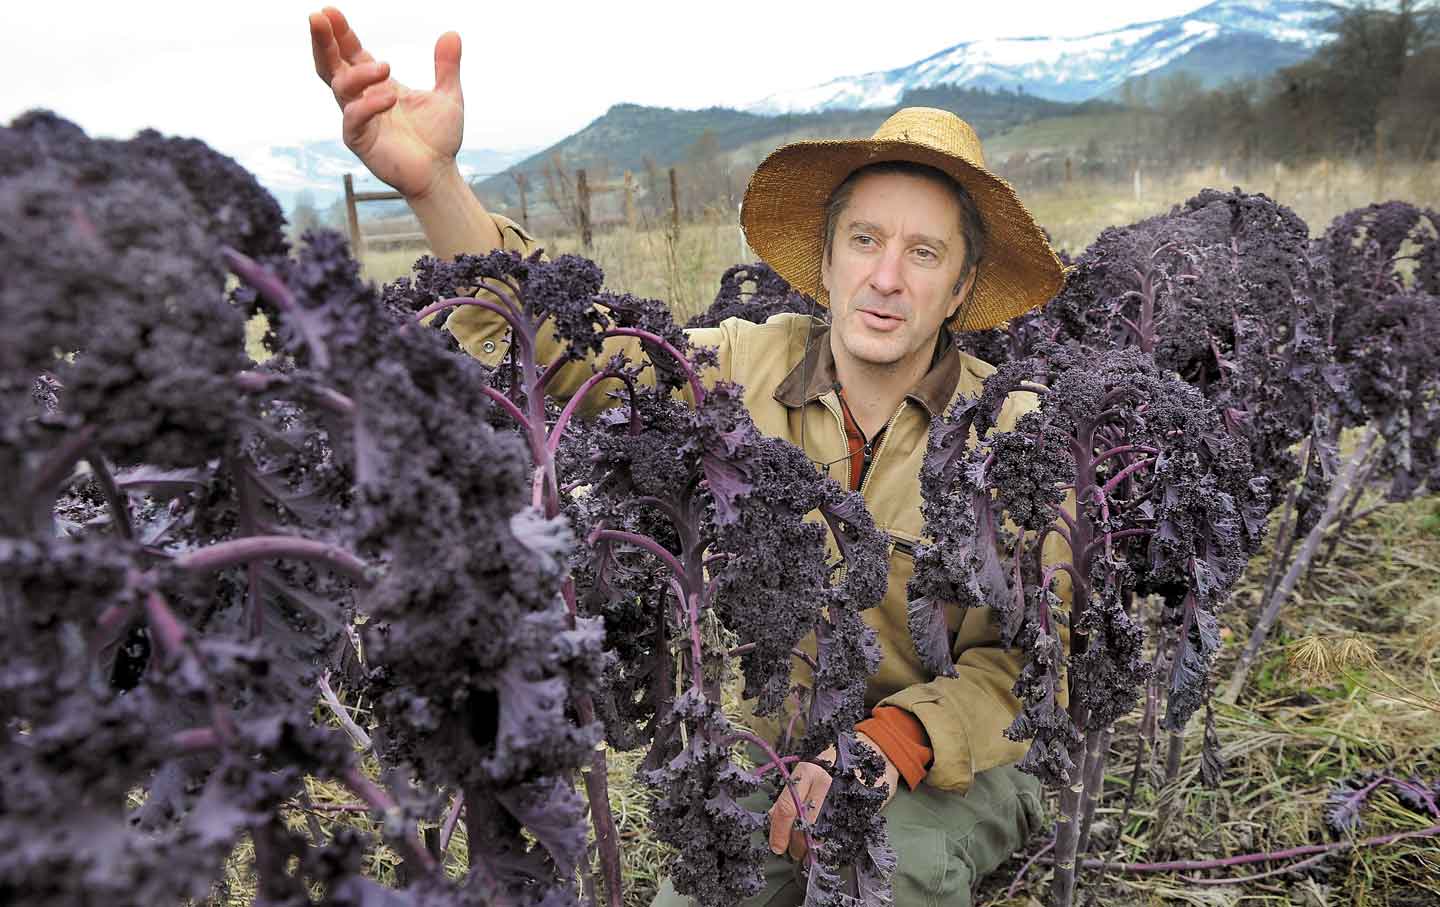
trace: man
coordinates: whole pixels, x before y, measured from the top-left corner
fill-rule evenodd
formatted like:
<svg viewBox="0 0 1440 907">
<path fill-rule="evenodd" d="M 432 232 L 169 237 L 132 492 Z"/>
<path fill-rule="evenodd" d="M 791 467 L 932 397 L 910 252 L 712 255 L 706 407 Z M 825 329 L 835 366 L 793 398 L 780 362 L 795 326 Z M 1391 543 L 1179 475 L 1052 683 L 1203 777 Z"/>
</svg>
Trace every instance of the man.
<svg viewBox="0 0 1440 907">
<path fill-rule="evenodd" d="M 1048 300 L 1061 286 L 1062 269 L 1041 232 L 1008 185 L 987 172 L 974 130 L 951 113 L 911 108 L 893 115 L 869 141 L 801 142 L 780 148 L 758 167 L 744 198 L 743 225 L 752 247 L 787 280 L 830 310 L 830 322 L 788 314 L 757 325 L 735 319 L 690 333 L 694 344 L 718 347 L 718 365 L 702 377 L 737 381 L 758 429 L 799 445 L 823 470 L 864 495 L 877 524 L 895 539 L 887 598 L 863 616 L 876 629 L 884 657 L 866 691 L 872 714 L 856 730 L 886 761 L 887 823 L 899 860 L 894 882 L 896 904 L 969 904 L 973 884 L 1021 845 L 1040 820 L 1039 783 L 1012 767 L 1026 747 L 1002 737 L 1020 707 L 1011 691 L 1022 661 L 1000 645 L 997 623 L 988 607 L 952 614 L 957 677 L 937 679 L 924 670 L 908 634 L 905 593 L 922 527 L 918 478 L 930 422 L 959 394 L 974 395 L 992 368 L 958 350 L 951 332 L 991 327 Z M 371 58 L 339 12 L 328 8 L 310 20 L 316 68 L 342 107 L 344 141 L 376 175 L 406 196 L 439 257 L 504 248 L 529 252 L 534 242 L 517 225 L 486 212 L 465 185 L 454 162 L 463 130 L 459 36 L 448 32 L 435 45 L 435 89 L 413 92 L 389 79 L 388 66 Z M 752 904 L 799 904 L 804 898 L 791 861 L 804 855 L 791 797 L 770 803 L 766 888 Z M 508 348 L 504 321 L 473 306 L 456 311 L 447 323 L 467 351 L 492 365 Z M 829 775 L 816 764 L 794 767 L 812 821 L 828 793 Z M 592 372 L 587 362 L 564 368 L 550 387 L 565 398 Z M 999 426 L 1005 430 L 1033 399 L 1020 394 L 1006 403 Z M 639 343 L 619 338 L 599 358 L 623 348 L 639 359 Z M 685 903 L 666 881 L 655 904 Z"/>
</svg>

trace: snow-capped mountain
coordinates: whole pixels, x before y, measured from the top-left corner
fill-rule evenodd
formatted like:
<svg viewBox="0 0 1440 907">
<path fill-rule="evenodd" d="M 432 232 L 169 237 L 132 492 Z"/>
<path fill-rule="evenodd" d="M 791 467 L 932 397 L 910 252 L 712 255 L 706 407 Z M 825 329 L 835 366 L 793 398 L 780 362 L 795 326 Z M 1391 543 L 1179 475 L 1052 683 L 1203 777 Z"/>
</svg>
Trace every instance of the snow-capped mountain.
<svg viewBox="0 0 1440 907">
<path fill-rule="evenodd" d="M 257 180 L 274 195 L 286 211 L 292 211 L 299 194 L 307 191 L 314 206 L 322 211 L 343 195 L 343 178 L 346 173 L 352 174 L 357 191 L 382 191 L 389 189 L 373 177 L 355 155 L 338 140 L 326 140 L 295 145 L 254 147 L 231 152 L 239 163 L 256 176 Z M 458 156 L 461 173 L 468 179 L 481 179 L 504 170 L 534 153 L 534 149 L 499 151 L 483 149 L 462 149 Z"/>
<path fill-rule="evenodd" d="M 1107 94 L 1134 77 L 1185 69 L 1210 86 L 1234 75 L 1260 74 L 1305 58 L 1328 39 L 1322 25 L 1333 13 L 1328 4 L 1314 0 L 1219 0 L 1189 14 L 1078 37 L 1023 37 L 962 42 L 907 67 L 838 79 L 814 87 L 775 94 L 742 108 L 758 114 L 811 113 L 830 109 L 884 107 L 898 104 L 906 90 L 949 84 L 972 88 L 1018 90 L 1057 101 L 1078 102 Z"/>
</svg>

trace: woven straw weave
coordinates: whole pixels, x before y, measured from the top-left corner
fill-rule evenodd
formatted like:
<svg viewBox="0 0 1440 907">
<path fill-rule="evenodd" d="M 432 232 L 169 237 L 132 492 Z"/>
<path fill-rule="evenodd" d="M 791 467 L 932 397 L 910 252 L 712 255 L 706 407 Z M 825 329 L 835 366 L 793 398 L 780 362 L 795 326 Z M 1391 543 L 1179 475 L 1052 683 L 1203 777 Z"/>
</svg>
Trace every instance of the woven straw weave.
<svg viewBox="0 0 1440 907">
<path fill-rule="evenodd" d="M 748 186 L 742 210 L 742 226 L 751 247 L 796 289 L 829 306 L 820 278 L 826 201 L 852 171 L 873 162 L 906 161 L 929 165 L 951 175 L 971 194 L 988 229 L 987 248 L 970 298 L 951 321 L 951 328 L 967 331 L 991 328 L 1050 300 L 1063 283 L 1063 268 L 1038 226 L 1009 183 L 987 171 L 979 138 L 970 126 L 953 113 L 933 108 L 905 108 L 892 115 L 869 140 L 830 140 L 794 142 L 775 150 L 757 169 Z"/>
</svg>

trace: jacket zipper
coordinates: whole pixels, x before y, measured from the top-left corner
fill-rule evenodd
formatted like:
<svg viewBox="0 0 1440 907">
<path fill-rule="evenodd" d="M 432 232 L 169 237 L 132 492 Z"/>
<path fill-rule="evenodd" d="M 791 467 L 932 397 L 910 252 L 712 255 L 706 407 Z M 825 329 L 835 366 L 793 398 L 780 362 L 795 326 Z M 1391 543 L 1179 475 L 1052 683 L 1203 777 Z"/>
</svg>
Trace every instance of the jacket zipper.
<svg viewBox="0 0 1440 907">
<path fill-rule="evenodd" d="M 848 435 L 842 414 L 836 408 L 832 408 L 828 404 L 824 406 L 836 418 L 842 442 L 847 452 L 844 462 L 846 473 L 846 480 L 842 488 L 849 489 L 852 481 L 851 470 L 851 457 L 848 453 Z M 837 392 L 837 400 L 839 399 Z"/>
<path fill-rule="evenodd" d="M 866 448 L 861 484 L 859 491 L 863 496 L 874 473 L 870 468 L 884 450 L 888 443 L 893 425 L 905 408 L 908 401 L 902 399 L 900 404 L 887 422 L 882 432 L 879 445 L 871 458 L 868 443 Z"/>
</svg>

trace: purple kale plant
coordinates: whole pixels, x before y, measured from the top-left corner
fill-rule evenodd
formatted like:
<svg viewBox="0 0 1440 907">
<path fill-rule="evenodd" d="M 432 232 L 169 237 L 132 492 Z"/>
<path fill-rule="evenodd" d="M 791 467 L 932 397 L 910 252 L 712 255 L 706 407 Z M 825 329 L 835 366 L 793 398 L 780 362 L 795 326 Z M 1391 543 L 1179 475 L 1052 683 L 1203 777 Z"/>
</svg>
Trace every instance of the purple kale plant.
<svg viewBox="0 0 1440 907">
<path fill-rule="evenodd" d="M 1145 654 L 1146 629 L 1135 613 L 1136 598 L 1159 593 L 1166 602 L 1162 631 L 1174 639 L 1175 656 L 1163 682 L 1167 700 L 1163 726 L 1180 729 L 1208 694 L 1208 673 L 1220 641 L 1216 612 L 1261 541 L 1268 503 L 1268 482 L 1254 471 L 1248 446 L 1229 432 L 1216 408 L 1192 385 L 1160 371 L 1139 349 L 1103 352 L 1049 345 L 1034 359 L 1012 361 L 989 377 L 980 396 L 960 399 L 933 428 L 921 478 L 927 542 L 917 547 L 915 574 L 910 583 L 910 627 L 919 653 L 937 674 L 950 671 L 945 609 L 990 606 L 1001 612 L 1001 641 L 1024 651 L 1027 660 L 1014 690 L 1024 707 L 1005 735 L 1033 742 L 1019 766 L 1060 789 L 1055 903 L 1068 906 L 1074 894 L 1074 859 L 1087 845 L 1113 725 L 1137 704 L 1154 668 Z M 1017 393 L 1035 394 L 1035 404 L 1006 431 L 996 425 L 1002 403 Z"/>
<path fill-rule="evenodd" d="M 1282 608 L 1304 576 L 1329 558 L 1350 526 L 1365 514 L 1357 513 L 1362 498 L 1374 487 L 1383 487 L 1382 502 L 1404 501 L 1440 488 L 1440 409 L 1435 402 L 1440 389 L 1440 360 L 1436 340 L 1440 335 L 1440 215 L 1402 202 L 1389 202 L 1353 210 L 1337 218 L 1315 244 L 1316 255 L 1327 264 L 1333 299 L 1333 325 L 1328 335 L 1335 364 L 1325 375 L 1335 391 L 1324 419 L 1308 442 L 1330 474 L 1329 488 L 1316 496 L 1308 517 L 1295 520 L 1293 530 L 1283 532 L 1265 591 L 1264 605 L 1224 696 L 1234 702 Z M 1362 438 L 1342 464 L 1339 452 L 1342 430 L 1359 429 Z"/>
<path fill-rule="evenodd" d="M 767 264 L 758 261 L 753 263 L 733 265 L 722 274 L 719 291 L 707 310 L 691 318 L 686 324 L 686 328 L 715 327 L 728 318 L 738 317 L 750 322 L 762 323 L 775 314 L 793 313 L 823 316 L 824 312 L 813 300 L 795 290 Z"/>
<path fill-rule="evenodd" d="M 536 516 L 522 439 L 493 427 L 484 368 L 386 306 L 336 235 L 318 232 L 288 256 L 278 207 L 241 168 L 198 143 L 144 134 L 129 142 L 95 141 L 51 114 L 28 114 L 0 133 L 0 245 L 10 266 L 0 278 L 0 316 L 15 327 L 0 352 L 0 476 L 16 491 L 0 510 L 0 619 L 16 650 L 1 670 L 0 899 L 29 904 L 167 903 L 206 897 L 241 838 L 253 842 L 259 903 L 577 903 L 574 870 L 584 853 L 583 805 L 572 788 L 601 731 L 571 709 L 601 679 L 605 664 L 598 625 L 572 621 L 561 594 L 573 542 L 566 526 Z M 375 842 L 351 830 L 328 833 L 311 813 L 308 835 L 292 832 L 286 818 L 307 803 L 306 777 L 336 780 L 383 820 L 384 836 L 403 857 L 408 885 L 388 892 L 361 871 Z M 381 720 L 374 747 L 385 781 L 365 775 L 349 738 L 314 718 L 317 686 L 332 670 L 366 693 Z M 462 810 L 471 841 L 470 869 L 454 882 L 418 830 L 449 800 L 447 837 Z M 268 316 L 270 360 L 257 366 L 244 353 L 244 316 L 254 311 Z M 227 266 L 247 287 L 227 295 Z"/>
<path fill-rule="evenodd" d="M 739 803 L 770 775 L 789 781 L 789 764 L 835 745 L 838 781 L 815 828 L 827 836 L 807 860 L 812 905 L 839 904 L 847 895 L 840 882 L 840 866 L 853 864 L 867 903 L 880 903 L 893 864 L 877 812 L 882 795 L 854 775 L 873 781 L 879 768 L 853 756 L 853 726 L 863 715 L 863 691 L 880 653 L 859 613 L 879 602 L 885 587 L 885 543 L 859 499 L 819 475 L 798 448 L 758 434 L 734 385 L 703 386 L 698 373 L 714 361 L 714 350 L 693 348 L 660 303 L 601 292 L 598 269 L 570 255 L 552 261 L 500 252 L 422 263 L 417 279 L 389 288 L 391 308 L 413 310 L 422 320 L 474 305 L 507 321 L 512 354 L 483 392 L 514 420 L 527 442 L 535 521 L 553 521 L 582 540 L 560 591 L 576 622 L 603 621 L 609 658 L 603 682 L 576 700 L 577 714 L 602 720 L 611 747 L 647 747 L 643 779 L 654 789 L 657 835 L 680 851 L 671 875 L 678 889 L 714 906 L 735 903 L 758 890 L 764 816 Z M 736 658 L 758 715 L 781 713 L 790 732 L 777 746 L 727 718 L 721 708 L 723 681 Z M 618 904 L 621 880 L 604 783 L 605 755 L 596 752 L 587 781 L 608 898 Z M 563 368 L 582 368 L 595 364 L 555 413 L 545 407 L 547 390 Z M 596 419 L 580 417 L 591 396 L 608 388 L 614 396 Z M 764 764 L 751 770 L 738 758 L 747 746 Z"/>
</svg>

